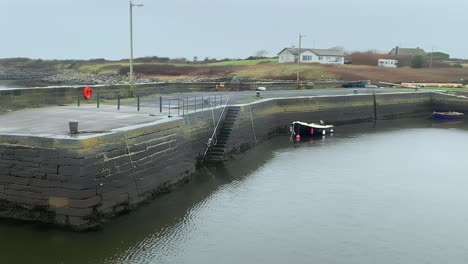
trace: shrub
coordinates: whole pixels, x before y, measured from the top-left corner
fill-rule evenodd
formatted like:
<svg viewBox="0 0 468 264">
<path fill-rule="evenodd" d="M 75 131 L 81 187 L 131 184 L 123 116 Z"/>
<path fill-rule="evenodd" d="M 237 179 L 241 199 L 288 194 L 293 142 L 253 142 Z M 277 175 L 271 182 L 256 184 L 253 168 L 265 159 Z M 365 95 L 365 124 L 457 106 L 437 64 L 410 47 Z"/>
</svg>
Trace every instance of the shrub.
<svg viewBox="0 0 468 264">
<path fill-rule="evenodd" d="M 421 55 L 415 55 L 411 60 L 411 67 L 414 68 L 423 68 L 426 63 L 426 57 Z"/>
</svg>

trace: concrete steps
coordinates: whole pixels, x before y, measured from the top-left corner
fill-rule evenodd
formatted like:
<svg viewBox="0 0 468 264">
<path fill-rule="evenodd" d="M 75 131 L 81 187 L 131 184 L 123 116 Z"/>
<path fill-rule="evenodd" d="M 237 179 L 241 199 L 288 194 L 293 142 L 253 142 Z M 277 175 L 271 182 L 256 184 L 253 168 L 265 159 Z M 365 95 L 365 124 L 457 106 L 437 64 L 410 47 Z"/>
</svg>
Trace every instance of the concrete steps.
<svg viewBox="0 0 468 264">
<path fill-rule="evenodd" d="M 226 145 L 229 139 L 231 133 L 237 120 L 241 108 L 236 107 L 236 108 L 230 107 L 227 112 L 224 120 L 217 136 L 216 144 L 212 146 L 209 150 L 207 155 L 206 160 L 210 162 L 223 162 L 225 159 L 225 153 Z"/>
</svg>

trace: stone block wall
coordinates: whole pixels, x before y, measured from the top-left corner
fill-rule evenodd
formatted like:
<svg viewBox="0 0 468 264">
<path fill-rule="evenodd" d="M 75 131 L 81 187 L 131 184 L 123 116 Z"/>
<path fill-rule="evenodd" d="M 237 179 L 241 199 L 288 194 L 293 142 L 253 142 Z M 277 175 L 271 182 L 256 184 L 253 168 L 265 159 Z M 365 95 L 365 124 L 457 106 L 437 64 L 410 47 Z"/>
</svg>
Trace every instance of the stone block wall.
<svg viewBox="0 0 468 264">
<path fill-rule="evenodd" d="M 222 112 L 220 108 L 191 114 L 183 118 L 174 118 L 169 121 L 158 122 L 116 130 L 104 135 L 75 139 L 40 138 L 15 136 L 0 136 L 0 216 L 24 220 L 31 220 L 71 227 L 77 229 L 87 229 L 98 225 L 104 220 L 134 207 L 140 203 L 170 189 L 173 185 L 186 180 L 195 171 L 197 163 L 204 152 L 207 143 L 213 132 L 213 119 L 217 120 Z"/>
<path fill-rule="evenodd" d="M 275 99 L 269 99 L 250 104 L 240 105 L 240 112 L 226 147 L 226 159 L 229 155 L 240 153 L 250 148 L 259 142 L 279 133 L 283 134 L 289 132 L 289 127 L 293 121 L 316 122 L 320 120 L 337 125 L 344 123 L 370 120 L 374 120 L 374 100 L 372 95 L 351 95 L 349 96 L 336 96 L 310 97 Z M 406 93 L 404 94 L 380 94 L 376 95 L 376 111 L 378 119 L 395 118 L 399 118 L 406 115 L 422 113 L 429 113 L 432 111 L 431 98 L 431 93 Z"/>
<path fill-rule="evenodd" d="M 25 220 L 31 220 L 83 229 L 95 227 L 107 219 L 132 208 L 143 202 L 169 190 L 177 183 L 186 181 L 195 170 L 205 151 L 208 140 L 212 135 L 216 123 L 227 112 L 219 108 L 192 113 L 185 116 L 114 130 L 105 134 L 81 136 L 77 138 L 32 137 L 5 135 L 0 135 L 0 216 Z M 241 109 L 226 147 L 228 156 L 241 153 L 273 135 L 288 133 L 292 121 L 314 122 L 321 119 L 329 123 L 337 124 L 374 119 L 374 100 L 372 95 L 353 95 L 347 96 L 309 97 L 264 100 L 250 104 L 233 106 Z M 409 93 L 405 94 L 380 94 L 376 96 L 377 119 L 396 118 L 412 114 L 429 114 L 434 108 L 452 105 L 458 110 L 467 108 L 467 99 L 427 93 Z"/>
<path fill-rule="evenodd" d="M 434 107 L 434 111 L 442 111 L 440 112 L 449 111 L 456 111 L 461 112 L 468 113 L 468 97 L 467 97 L 463 95 L 453 95 L 438 93 L 434 93 L 432 99 L 432 103 Z"/>
</svg>

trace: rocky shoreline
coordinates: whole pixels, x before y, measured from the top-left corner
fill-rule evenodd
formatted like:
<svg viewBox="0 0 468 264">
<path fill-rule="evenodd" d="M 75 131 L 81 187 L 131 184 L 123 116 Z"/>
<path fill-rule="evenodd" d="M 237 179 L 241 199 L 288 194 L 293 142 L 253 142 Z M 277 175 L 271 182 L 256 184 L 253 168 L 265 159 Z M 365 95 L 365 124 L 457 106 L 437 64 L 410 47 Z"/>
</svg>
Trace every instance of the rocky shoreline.
<svg viewBox="0 0 468 264">
<path fill-rule="evenodd" d="M 0 80 L 13 80 L 17 83 L 25 86 L 25 87 L 65 85 L 95 85 L 100 84 L 104 85 L 113 84 L 123 84 L 128 83 L 128 77 L 122 75 L 109 73 L 103 74 L 82 73 L 77 71 L 71 70 L 64 71 L 37 69 L 0 69 Z M 152 79 L 142 76 L 135 76 L 135 81 L 139 83 L 146 83 L 155 82 Z"/>
</svg>

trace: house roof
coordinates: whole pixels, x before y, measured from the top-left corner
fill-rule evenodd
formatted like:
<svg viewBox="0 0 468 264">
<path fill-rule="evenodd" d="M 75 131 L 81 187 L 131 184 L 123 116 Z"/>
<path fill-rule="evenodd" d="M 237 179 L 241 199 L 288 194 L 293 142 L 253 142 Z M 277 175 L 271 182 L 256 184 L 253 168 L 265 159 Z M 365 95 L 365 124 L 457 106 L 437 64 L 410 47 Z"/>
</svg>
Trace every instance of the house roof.
<svg viewBox="0 0 468 264">
<path fill-rule="evenodd" d="M 394 47 L 389 53 L 389 54 L 405 56 L 411 56 L 422 55 L 426 55 L 426 52 L 422 49 L 418 47 L 416 48 L 406 48 Z"/>
<path fill-rule="evenodd" d="M 303 53 L 307 51 L 311 52 L 317 55 L 318 56 L 343 56 L 344 58 L 345 54 L 342 51 L 333 49 L 315 49 L 305 48 L 301 48 L 301 53 Z M 279 52 L 278 55 L 285 51 L 286 50 L 290 52 L 294 55 L 298 55 L 299 51 L 299 49 L 297 48 L 285 48 Z"/>
</svg>

